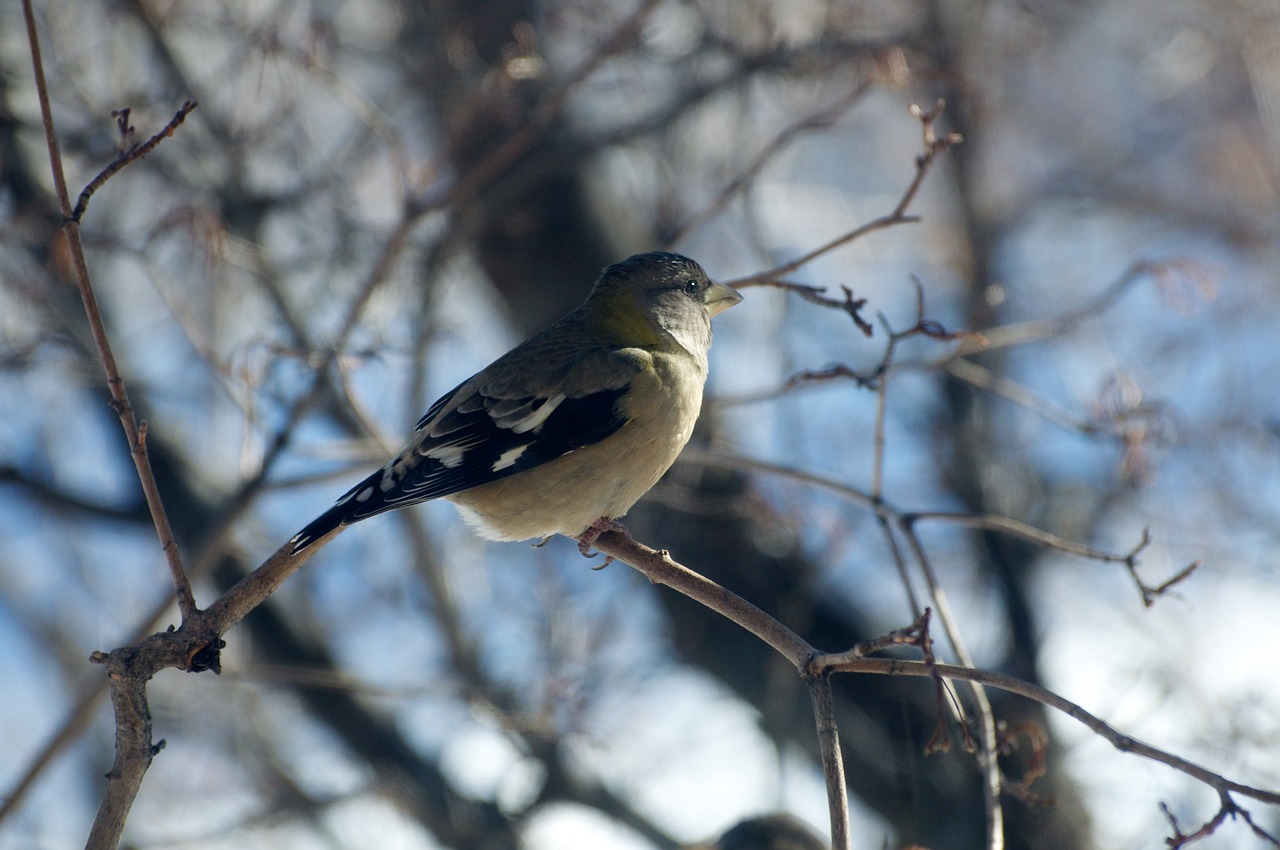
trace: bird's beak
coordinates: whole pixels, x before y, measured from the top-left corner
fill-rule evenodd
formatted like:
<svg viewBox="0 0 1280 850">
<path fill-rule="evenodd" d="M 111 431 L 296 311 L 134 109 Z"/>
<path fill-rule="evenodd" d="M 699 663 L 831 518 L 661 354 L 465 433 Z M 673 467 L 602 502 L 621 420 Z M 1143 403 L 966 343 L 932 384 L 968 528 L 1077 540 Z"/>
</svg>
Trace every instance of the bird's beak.
<svg viewBox="0 0 1280 850">
<path fill-rule="evenodd" d="M 713 282 L 705 292 L 705 304 L 710 316 L 714 316 L 735 305 L 743 300 L 742 295 L 734 289 L 724 284 Z"/>
</svg>

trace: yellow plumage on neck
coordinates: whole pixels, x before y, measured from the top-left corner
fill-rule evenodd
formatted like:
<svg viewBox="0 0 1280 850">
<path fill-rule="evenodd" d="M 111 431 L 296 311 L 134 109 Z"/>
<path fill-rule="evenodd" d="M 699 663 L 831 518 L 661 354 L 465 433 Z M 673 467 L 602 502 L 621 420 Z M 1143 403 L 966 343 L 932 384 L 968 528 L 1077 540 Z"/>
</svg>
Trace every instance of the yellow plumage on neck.
<svg viewBox="0 0 1280 850">
<path fill-rule="evenodd" d="M 663 337 L 639 302 L 640 293 L 623 289 L 616 289 L 611 292 L 601 293 L 601 297 L 593 299 L 592 308 L 597 311 L 596 318 L 599 327 L 607 337 L 627 345 L 635 346 L 658 345 Z"/>
</svg>

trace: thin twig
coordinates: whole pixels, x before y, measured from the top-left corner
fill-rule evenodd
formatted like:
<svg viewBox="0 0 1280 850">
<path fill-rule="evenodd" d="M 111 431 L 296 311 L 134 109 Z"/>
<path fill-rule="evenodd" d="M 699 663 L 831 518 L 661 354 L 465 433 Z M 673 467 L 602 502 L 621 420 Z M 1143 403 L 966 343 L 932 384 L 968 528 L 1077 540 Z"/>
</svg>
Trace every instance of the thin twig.
<svg viewBox="0 0 1280 850">
<path fill-rule="evenodd" d="M 635 37 L 644 21 L 662 0 L 642 0 L 638 7 L 570 74 L 563 84 L 535 108 L 527 121 L 503 140 L 501 144 L 462 177 L 439 192 L 423 199 L 414 207 L 415 215 L 453 206 L 465 199 L 473 197 L 500 176 L 512 163 L 533 147 L 564 108 L 571 94 L 610 57 L 619 51 Z"/>
<path fill-rule="evenodd" d="M 998 745 L 994 712 L 984 690 L 974 684 L 971 690 L 977 711 L 980 748 L 977 757 L 984 776 L 984 809 L 986 817 L 987 850 L 1004 850 L 1004 822 L 1002 800 L 1002 778 L 998 762 Z M 898 343 L 917 334 L 951 340 L 959 335 L 950 333 L 936 323 L 926 318 L 923 288 L 916 280 L 917 307 L 914 326 L 897 332 L 882 318 L 889 338 L 880 371 L 883 376 L 877 389 L 877 403 L 874 436 L 873 475 L 872 494 L 878 505 L 883 503 L 883 471 L 885 459 L 885 423 L 889 372 Z M 934 571 L 926 550 L 910 525 L 900 521 L 899 527 L 906 538 L 921 574 L 924 578 L 939 619 L 960 663 L 968 667 L 977 666 L 968 650 L 958 623 L 950 608 L 948 598 Z M 937 686 L 940 705 L 945 692 L 951 696 L 950 707 L 952 712 L 960 716 L 967 744 L 972 747 L 958 695 L 939 680 Z M 927 662 L 931 660 L 927 628 L 921 628 Z M 878 518 L 887 536 L 894 538 L 882 513 Z M 932 124 L 926 123 L 926 135 Z"/>
<path fill-rule="evenodd" d="M 1088 435 L 1098 434 L 1100 428 L 1087 420 L 1074 415 L 1036 393 L 1024 385 L 1008 377 L 996 374 L 992 369 L 978 364 L 964 357 L 952 356 L 945 361 L 943 368 L 954 377 L 980 389 L 988 390 L 1028 409 L 1045 419 L 1066 429 Z"/>
<path fill-rule="evenodd" d="M 971 332 L 950 332 L 936 321 L 925 318 L 923 314 L 923 290 L 917 280 L 917 318 L 915 324 L 902 331 L 895 331 L 880 317 L 890 340 L 877 366 L 867 371 L 858 371 L 844 364 L 836 363 L 819 369 L 805 370 L 792 374 L 780 387 L 764 391 L 714 399 L 707 402 L 710 407 L 725 407 L 775 399 L 801 386 L 841 379 L 853 380 L 859 388 L 882 392 L 883 385 L 893 368 L 894 349 L 899 342 L 906 338 L 921 335 L 937 340 L 948 341 L 962 339 L 983 345 L 982 335 Z M 853 299 L 851 291 L 844 286 L 845 300 L 841 301 L 823 296 L 823 288 L 788 282 L 778 282 L 772 285 L 799 293 L 805 299 L 824 306 L 841 308 L 849 312 L 857 326 L 869 337 L 871 325 L 857 312 L 865 305 L 865 299 Z M 883 412 L 878 405 L 877 420 L 880 432 L 883 427 Z M 873 485 L 873 491 L 879 492 L 879 488 Z"/>
<path fill-rule="evenodd" d="M 364 306 L 387 278 L 408 245 L 415 226 L 431 213 L 459 205 L 475 197 L 496 181 L 517 159 L 535 146 L 565 107 L 574 91 L 608 59 L 631 41 L 660 0 L 645 0 L 579 65 L 557 89 L 550 93 L 523 124 L 503 139 L 501 143 L 455 181 L 436 191 L 406 203 L 405 211 L 358 290 L 355 301 L 359 309 L 352 310 L 336 336 L 344 342 L 354 329 Z M 444 158 L 449 158 L 455 151 L 451 148 Z M 331 351 L 339 351 L 341 346 L 333 345 Z"/>
<path fill-rule="evenodd" d="M 187 100 L 169 122 L 163 128 L 144 143 L 132 146 L 127 150 L 123 151 L 82 190 L 75 206 L 70 215 L 71 219 L 77 222 L 81 222 L 91 197 L 110 178 L 119 171 L 150 153 L 165 139 L 172 136 L 177 128 L 198 105 L 195 101 Z"/>
<path fill-rule="evenodd" d="M 74 218 L 66 183 L 50 102 L 31 0 L 23 0 L 23 8 L 38 97 L 56 194 L 64 220 L 63 230 L 75 272 L 75 277 L 112 400 L 112 405 L 120 419 L 162 549 L 165 554 L 181 616 L 185 621 L 198 609 L 150 465 L 145 443 L 145 423 L 139 426 L 115 359 L 91 282 L 80 236 L 79 221 Z"/>
<path fill-rule="evenodd" d="M 905 213 L 917 194 L 932 164 L 941 153 L 963 140 L 957 132 L 939 138 L 934 130 L 934 124 L 945 104 L 940 99 L 929 111 L 912 104 L 911 112 L 921 123 L 924 140 L 924 150 L 917 158 L 915 175 L 892 212 L 861 225 L 786 263 L 766 271 L 727 282 L 737 288 L 759 285 L 770 285 L 819 257 L 868 234 L 900 224 L 917 222 L 920 218 Z"/>
<path fill-rule="evenodd" d="M 155 634 L 131 646 L 123 646 L 109 653 L 95 653 L 93 660 L 108 667 L 114 699 L 121 698 L 117 719 L 117 764 L 112 770 L 90 841 L 90 847 L 115 848 L 129 810 L 152 754 L 150 725 L 141 721 L 146 715 L 145 684 L 157 671 L 171 667 L 186 670 L 218 669 L 221 635 L 241 620 L 321 548 L 315 544 L 299 556 L 291 556 L 287 544 L 204 611 L 178 597 L 184 614 L 179 628 Z M 645 15 L 657 4 L 657 0 L 646 0 L 542 107 L 534 118 L 433 203 L 406 206 L 406 214 L 371 269 L 337 336 L 343 342 L 354 328 L 362 307 L 385 278 L 407 244 L 414 225 L 426 214 L 446 204 L 457 203 L 488 185 L 513 159 L 533 145 L 567 101 L 570 92 L 634 35 Z M 78 239 L 78 223 L 74 220 L 62 176 L 42 75 L 29 0 L 24 1 L 54 169 L 74 259 L 83 273 L 84 262 Z M 301 416 L 319 394 L 323 369 L 316 369 L 316 379 L 292 412 L 291 423 Z M 129 432 L 132 412 L 126 398 L 117 406 Z M 145 439 L 132 439 L 136 460 L 145 461 Z M 272 450 L 284 447 L 292 428 L 281 430 Z M 123 384 L 117 379 L 109 382 L 114 397 L 123 394 Z M 177 566 L 190 600 L 190 588 L 178 562 Z M 109 359 L 108 375 L 114 374 L 114 361 Z M 142 740 L 146 745 L 125 745 Z M 80 275 L 87 285 L 87 272 Z"/>
<path fill-rule="evenodd" d="M 768 162 L 784 150 L 793 141 L 804 133 L 828 128 L 855 104 L 870 88 L 873 77 L 864 71 L 853 88 L 838 100 L 804 117 L 785 128 L 769 141 L 742 171 L 736 176 L 705 206 L 676 227 L 672 234 L 665 240 L 668 245 L 677 245 L 692 231 L 710 219 L 726 206 L 732 198 L 742 192 L 760 173 Z"/>
<path fill-rule="evenodd" d="M 1062 336 L 1073 330 L 1086 320 L 1102 314 L 1136 283 L 1146 277 L 1154 277 L 1158 282 L 1170 280 L 1174 275 L 1183 275 L 1195 281 L 1201 290 L 1207 290 L 1213 277 L 1202 265 L 1190 260 L 1175 257 L 1167 260 L 1145 260 L 1136 262 L 1099 294 L 1074 309 L 1055 317 L 1029 320 L 986 329 L 982 332 L 988 348 L 995 349 Z M 973 349 L 962 346 L 957 355 L 968 354 Z"/>
<path fill-rule="evenodd" d="M 739 596 L 671 559 L 668 553 L 649 548 L 620 532 L 603 533 L 594 545 L 597 550 L 641 572 L 654 583 L 663 584 L 716 611 L 767 643 L 796 667 L 808 681 L 838 672 L 925 677 L 937 677 L 994 687 L 1031 699 L 1077 720 L 1120 750 L 1170 767 L 1222 792 L 1234 793 L 1272 805 L 1280 805 L 1280 794 L 1234 781 L 1204 767 L 1123 734 L 1082 707 L 1042 687 L 1002 674 L 967 666 L 898 659 L 868 658 L 851 651 L 827 654 L 820 653 L 790 629 Z"/>
<path fill-rule="evenodd" d="M 979 740 L 981 747 L 978 759 L 984 778 L 984 802 L 987 821 L 986 828 L 988 850 L 1001 850 L 1004 846 L 1003 810 L 1001 797 L 1002 779 L 998 762 L 998 746 L 994 712 L 985 691 L 975 683 L 971 687 L 979 721 Z M 965 643 L 955 615 L 951 611 L 948 598 L 933 569 L 931 560 L 918 536 L 908 526 L 902 525 L 903 531 L 927 585 L 943 627 L 960 663 L 968 668 L 976 669 L 976 665 Z"/>
<path fill-rule="evenodd" d="M 913 325 L 902 331 L 895 331 L 884 316 L 880 317 L 888 338 L 883 356 L 874 373 L 879 379 L 876 385 L 877 401 L 873 439 L 872 495 L 878 501 L 883 497 L 883 472 L 885 457 L 885 435 L 887 403 L 888 375 L 892 367 L 898 343 L 917 335 L 924 335 L 939 339 L 948 340 L 967 335 L 948 332 L 938 322 L 926 319 L 923 288 L 917 279 L 915 283 L 916 293 L 916 317 Z"/>
<path fill-rule="evenodd" d="M 1195 779 L 1217 790 L 1238 794 L 1267 804 L 1280 806 L 1280 793 L 1250 786 L 1227 778 L 1203 766 L 1164 751 L 1124 734 L 1080 706 L 1043 687 L 996 672 L 957 665 L 897 659 L 869 658 L 852 658 L 842 654 L 815 656 L 810 664 L 810 675 L 818 675 L 824 672 L 839 672 L 918 677 L 930 677 L 936 674 L 947 678 L 993 687 L 1027 698 L 1056 710 L 1076 720 L 1107 741 L 1117 750 L 1157 762 Z"/>
<path fill-rule="evenodd" d="M 941 511 L 935 512 L 923 511 L 902 513 L 901 520 L 910 526 L 920 521 L 940 521 L 973 529 L 999 532 L 1034 544 L 1097 561 L 1111 563 L 1129 563 L 1137 552 L 1113 553 L 1071 541 L 1012 518 L 989 514 L 967 514 Z"/>
<path fill-rule="evenodd" d="M 909 609 L 917 618 L 923 618 L 927 612 L 917 596 L 905 555 L 896 535 L 893 532 L 889 515 L 879 512 L 876 517 L 877 523 L 888 546 L 893 559 L 900 583 L 904 590 Z"/>
<path fill-rule="evenodd" d="M 903 330 L 895 330 L 884 316 L 879 316 L 887 337 L 884 354 L 875 372 L 879 377 L 876 387 L 876 408 L 873 433 L 872 495 L 877 504 L 883 504 L 883 482 L 886 457 L 886 425 L 889 379 L 899 344 L 919 334 L 944 341 L 967 335 L 949 332 L 937 322 L 926 317 L 924 289 L 918 280 L 913 280 L 916 291 L 916 309 L 913 325 Z M 978 758 L 984 770 L 988 821 L 988 850 L 998 850 L 1003 841 L 1003 818 L 1000 801 L 1000 776 L 996 761 L 994 718 L 983 694 L 976 692 L 974 696 L 982 725 L 982 751 Z M 907 533 L 908 540 L 944 627 L 962 663 L 972 666 L 946 600 L 927 560 L 922 560 L 923 549 Z M 888 515 L 878 511 L 877 522 L 892 552 L 904 588 L 912 604 L 911 613 L 926 623 L 928 610 L 923 611 L 915 598 L 914 585 Z M 935 735 L 941 747 L 946 741 L 941 709 L 945 707 L 959 724 L 969 745 L 968 730 L 961 701 L 951 685 L 938 680 L 939 728 Z M 922 624 L 921 631 L 926 653 L 930 651 L 928 629 Z"/>
<path fill-rule="evenodd" d="M 777 476 L 821 489 L 868 508 L 896 523 L 911 525 L 920 521 L 932 520 L 1004 533 L 1047 548 L 1102 562 L 1125 564 L 1132 562 L 1142 550 L 1142 543 L 1127 553 L 1113 553 L 1070 541 L 1017 520 L 997 515 L 973 515 L 949 512 L 901 511 L 888 502 L 876 499 L 872 494 L 824 475 L 730 453 L 722 450 L 688 447 L 681 455 L 679 463 L 692 463 L 724 469 L 746 469 Z"/>
<path fill-rule="evenodd" d="M 1101 562 L 1124 564 L 1141 597 L 1144 607 L 1151 607 L 1157 599 L 1188 578 L 1204 564 L 1202 560 L 1195 560 L 1158 586 L 1151 586 L 1145 583 L 1138 574 L 1139 555 L 1149 546 L 1151 539 L 1149 530 L 1144 528 L 1140 541 L 1127 553 L 1112 553 L 1071 541 L 1012 518 L 990 514 L 978 515 L 948 512 L 912 512 L 901 514 L 900 521 L 909 527 L 922 520 L 944 521 L 970 528 L 1007 534 L 1037 545 Z"/>
<path fill-rule="evenodd" d="M 1148 587 L 1139 580 L 1139 584 L 1143 594 L 1144 603 L 1148 608 L 1153 604 L 1156 597 L 1166 594 L 1169 590 L 1189 577 L 1204 564 L 1201 559 L 1197 559 L 1188 565 L 1161 584 L 1155 587 Z M 1138 580 L 1135 573 L 1135 580 Z"/>
</svg>

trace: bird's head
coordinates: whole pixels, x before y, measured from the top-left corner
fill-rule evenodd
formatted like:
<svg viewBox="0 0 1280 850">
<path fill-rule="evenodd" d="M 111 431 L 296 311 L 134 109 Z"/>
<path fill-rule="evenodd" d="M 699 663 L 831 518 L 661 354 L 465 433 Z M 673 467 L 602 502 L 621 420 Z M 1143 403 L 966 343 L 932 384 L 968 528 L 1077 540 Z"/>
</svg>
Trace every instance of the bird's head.
<svg viewBox="0 0 1280 850">
<path fill-rule="evenodd" d="M 606 268 L 592 290 L 584 307 L 591 309 L 602 327 L 618 341 L 634 345 L 657 345 L 666 337 L 672 338 L 692 354 L 706 353 L 711 339 L 710 318 L 740 302 L 743 297 L 731 287 L 711 281 L 698 263 L 679 254 L 658 252 L 635 255 Z"/>
</svg>

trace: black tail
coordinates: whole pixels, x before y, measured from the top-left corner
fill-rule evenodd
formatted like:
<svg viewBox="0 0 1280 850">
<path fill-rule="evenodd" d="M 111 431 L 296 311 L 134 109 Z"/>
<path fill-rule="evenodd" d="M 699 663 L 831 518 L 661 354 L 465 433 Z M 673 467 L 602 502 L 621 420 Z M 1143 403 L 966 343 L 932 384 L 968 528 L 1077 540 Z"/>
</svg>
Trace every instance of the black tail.
<svg viewBox="0 0 1280 850">
<path fill-rule="evenodd" d="M 343 525 L 345 516 L 345 506 L 340 504 L 334 506 L 314 520 L 290 539 L 289 544 L 291 545 L 290 554 L 296 555 L 326 535 Z"/>
<path fill-rule="evenodd" d="M 368 517 L 374 515 L 366 510 L 361 510 L 364 506 L 354 499 L 357 493 L 374 487 L 383 478 L 384 470 L 380 469 L 362 481 L 338 499 L 334 505 L 311 522 L 289 540 L 291 555 L 296 555 L 338 528 Z"/>
</svg>

